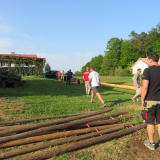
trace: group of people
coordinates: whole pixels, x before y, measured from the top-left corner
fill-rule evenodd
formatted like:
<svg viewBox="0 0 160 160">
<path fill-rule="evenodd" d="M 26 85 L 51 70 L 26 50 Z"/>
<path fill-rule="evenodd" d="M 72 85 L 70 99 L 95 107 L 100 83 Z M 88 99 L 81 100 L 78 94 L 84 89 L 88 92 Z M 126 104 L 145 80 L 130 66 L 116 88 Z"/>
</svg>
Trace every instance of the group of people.
<svg viewBox="0 0 160 160">
<path fill-rule="evenodd" d="M 89 93 L 90 93 L 90 89 L 92 88 L 91 93 L 91 101 L 90 99 L 89 103 L 93 103 L 94 94 L 96 94 L 99 99 L 102 103 L 101 108 L 105 107 L 106 105 L 106 104 L 102 98 L 102 97 L 99 92 L 98 89 L 100 85 L 100 76 L 98 72 L 94 71 L 94 68 L 90 68 L 89 70 L 89 67 L 87 67 L 85 72 L 83 74 L 83 78 L 85 82 L 86 94 L 88 96 L 90 96 Z"/>
<path fill-rule="evenodd" d="M 69 84 L 69 86 L 71 81 L 72 83 L 73 79 L 73 72 L 72 74 L 71 69 L 68 69 L 70 70 L 65 73 L 63 69 L 62 74 L 59 70 L 59 72 L 57 72 L 56 77 L 57 77 L 59 81 L 64 81 L 65 74 L 66 76 L 66 85 Z M 56 72 L 52 73 L 55 74 L 55 73 Z"/>
<path fill-rule="evenodd" d="M 142 106 L 145 111 L 145 122 L 147 125 L 147 129 L 149 140 L 144 140 L 144 145 L 150 149 L 151 150 L 155 150 L 154 136 L 155 132 L 155 128 L 154 123 L 155 125 L 155 120 L 158 125 L 158 129 L 159 139 L 160 139 L 160 65 L 158 64 L 159 58 L 158 54 L 155 53 L 151 53 L 151 54 L 147 56 L 147 60 L 149 68 L 146 68 L 143 73 L 142 78 L 142 87 L 141 89 L 140 82 L 140 77 L 141 69 L 138 69 L 136 74 L 132 77 L 134 86 L 136 89 L 136 93 L 131 99 L 135 102 L 139 102 L 139 96 L 141 93 L 141 102 Z M 83 78 L 85 82 L 86 94 L 88 97 L 91 89 L 91 98 L 90 103 L 93 103 L 94 94 L 96 94 L 99 99 L 102 103 L 102 107 L 106 106 L 106 104 L 102 98 L 98 90 L 98 88 L 100 85 L 100 75 L 92 68 L 87 67 L 85 72 L 83 74 Z M 160 147 L 160 141 L 159 142 L 158 141 Z"/>
<path fill-rule="evenodd" d="M 145 140 L 143 144 L 151 150 L 155 150 L 154 136 L 155 132 L 155 128 L 154 123 L 155 125 L 155 119 L 158 126 L 158 130 L 159 138 L 160 140 L 160 65 L 158 64 L 159 60 L 159 58 L 158 54 L 154 53 L 150 53 L 152 54 L 148 55 L 147 60 L 149 68 L 146 68 L 143 73 L 142 78 L 142 89 L 140 86 L 140 77 L 141 69 L 138 69 L 136 74 L 132 77 L 133 81 L 133 83 L 136 89 L 136 94 L 131 98 L 135 103 L 137 97 L 137 102 L 139 102 L 139 96 L 141 93 L 141 101 L 143 109 L 145 112 L 144 118 L 147 125 L 147 129 L 149 140 Z M 160 141 L 158 143 L 159 147 L 160 145 Z"/>
</svg>

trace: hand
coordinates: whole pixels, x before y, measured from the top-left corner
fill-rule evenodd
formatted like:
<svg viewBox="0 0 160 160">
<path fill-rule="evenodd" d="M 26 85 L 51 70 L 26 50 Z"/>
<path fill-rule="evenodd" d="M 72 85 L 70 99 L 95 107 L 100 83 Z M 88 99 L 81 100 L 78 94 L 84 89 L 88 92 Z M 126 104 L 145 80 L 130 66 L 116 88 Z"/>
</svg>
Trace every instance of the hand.
<svg viewBox="0 0 160 160">
<path fill-rule="evenodd" d="M 140 88 L 139 84 L 137 87 Z"/>
<path fill-rule="evenodd" d="M 144 108 L 144 105 L 145 101 L 143 100 L 141 100 L 142 107 Z"/>
</svg>

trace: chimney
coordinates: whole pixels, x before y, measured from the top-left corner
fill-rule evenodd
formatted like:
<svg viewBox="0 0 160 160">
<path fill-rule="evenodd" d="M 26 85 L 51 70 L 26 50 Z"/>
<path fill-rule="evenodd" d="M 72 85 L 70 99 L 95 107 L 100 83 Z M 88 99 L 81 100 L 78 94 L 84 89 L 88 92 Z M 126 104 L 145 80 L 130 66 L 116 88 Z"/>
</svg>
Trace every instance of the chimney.
<svg viewBox="0 0 160 160">
<path fill-rule="evenodd" d="M 15 52 L 11 52 L 11 55 L 15 55 Z"/>
</svg>

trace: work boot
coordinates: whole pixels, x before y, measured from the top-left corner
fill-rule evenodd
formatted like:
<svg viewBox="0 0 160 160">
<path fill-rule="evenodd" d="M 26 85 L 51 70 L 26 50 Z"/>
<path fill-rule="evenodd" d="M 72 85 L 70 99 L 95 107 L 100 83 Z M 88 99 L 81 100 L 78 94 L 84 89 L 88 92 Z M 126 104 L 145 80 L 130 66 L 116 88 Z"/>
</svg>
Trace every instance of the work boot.
<svg viewBox="0 0 160 160">
<path fill-rule="evenodd" d="M 104 103 L 103 101 L 102 106 L 100 106 L 100 108 L 104 108 L 106 105 L 105 101 Z"/>
<path fill-rule="evenodd" d="M 137 102 L 134 100 L 136 99 L 132 97 L 131 99 L 135 102 Z"/>
<path fill-rule="evenodd" d="M 143 144 L 151 150 L 155 150 L 155 144 L 151 143 L 149 140 L 145 140 L 144 142 L 145 143 Z"/>
</svg>

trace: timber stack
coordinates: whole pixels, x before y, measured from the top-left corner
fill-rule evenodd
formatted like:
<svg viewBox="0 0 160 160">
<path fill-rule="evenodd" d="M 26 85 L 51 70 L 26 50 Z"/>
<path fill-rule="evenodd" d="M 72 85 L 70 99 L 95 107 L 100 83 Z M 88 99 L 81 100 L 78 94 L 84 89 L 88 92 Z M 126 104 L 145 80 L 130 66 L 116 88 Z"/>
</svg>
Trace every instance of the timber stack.
<svg viewBox="0 0 160 160">
<path fill-rule="evenodd" d="M 107 141 L 112 139 L 118 137 L 134 132 L 138 129 L 142 129 L 142 128 L 146 127 L 146 124 L 138 125 L 137 127 L 133 127 L 134 124 L 132 122 L 122 123 L 119 122 L 117 117 L 123 114 L 127 114 L 129 112 L 125 111 L 108 113 L 106 112 L 112 111 L 112 108 L 102 110 L 98 111 L 94 111 L 87 113 L 80 113 L 64 115 L 45 117 L 36 118 L 16 121 L 10 121 L 0 122 L 0 148 L 2 151 L 0 155 L 0 159 L 7 159 L 21 155 L 26 156 L 22 156 L 21 160 L 37 160 L 46 159 L 51 157 L 57 155 L 67 152 L 73 151 L 79 149 L 99 143 Z M 59 145 L 65 144 L 66 143 L 72 143 L 68 145 L 61 146 L 56 149 L 51 150 L 39 153 L 40 152 L 34 153 L 35 151 L 52 147 Z M 52 119 L 52 120 L 45 122 L 38 123 L 39 120 L 45 120 L 48 119 Z M 15 150 L 4 152 L 5 149 L 11 147 Z M 38 122 L 33 124 L 23 124 L 33 121 Z M 16 146 L 22 146 L 21 149 L 16 150 Z M 24 155 L 26 154 L 32 152 L 35 154 L 31 155 Z M 27 145 L 31 147 L 23 147 Z M 44 142 L 40 144 L 39 142 Z"/>
</svg>

